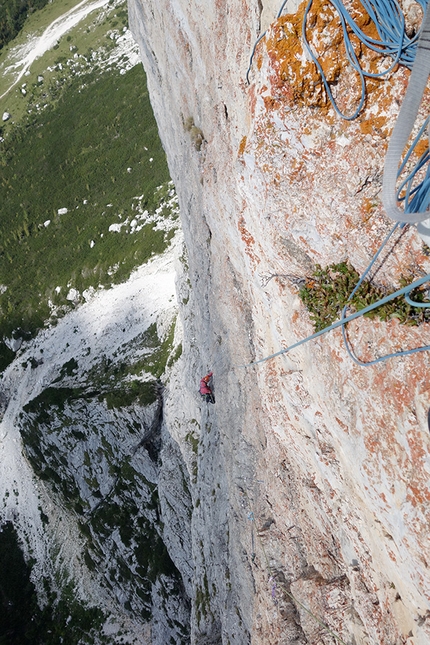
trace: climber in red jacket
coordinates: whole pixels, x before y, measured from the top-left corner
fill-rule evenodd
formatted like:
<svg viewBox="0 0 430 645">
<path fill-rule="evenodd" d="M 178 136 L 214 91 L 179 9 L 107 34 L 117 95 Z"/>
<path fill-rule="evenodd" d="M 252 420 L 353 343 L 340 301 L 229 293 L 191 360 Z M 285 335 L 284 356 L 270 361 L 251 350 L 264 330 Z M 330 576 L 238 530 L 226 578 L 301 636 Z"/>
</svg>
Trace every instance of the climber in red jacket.
<svg viewBox="0 0 430 645">
<path fill-rule="evenodd" d="M 201 396 L 205 398 L 206 402 L 215 403 L 215 399 L 212 391 L 208 384 L 212 377 L 213 373 L 212 371 L 202 378 L 200 382 L 199 393 L 200 391 Z"/>
</svg>

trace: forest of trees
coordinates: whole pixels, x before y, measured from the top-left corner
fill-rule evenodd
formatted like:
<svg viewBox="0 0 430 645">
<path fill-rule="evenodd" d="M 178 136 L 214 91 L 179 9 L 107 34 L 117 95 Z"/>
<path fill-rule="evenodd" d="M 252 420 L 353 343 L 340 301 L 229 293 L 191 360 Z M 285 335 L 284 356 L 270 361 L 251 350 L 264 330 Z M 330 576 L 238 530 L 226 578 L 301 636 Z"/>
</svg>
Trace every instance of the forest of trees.
<svg viewBox="0 0 430 645">
<path fill-rule="evenodd" d="M 34 11 L 43 7 L 50 0 L 0 0 L 0 50 L 18 34 L 22 28 L 28 15 Z"/>
</svg>

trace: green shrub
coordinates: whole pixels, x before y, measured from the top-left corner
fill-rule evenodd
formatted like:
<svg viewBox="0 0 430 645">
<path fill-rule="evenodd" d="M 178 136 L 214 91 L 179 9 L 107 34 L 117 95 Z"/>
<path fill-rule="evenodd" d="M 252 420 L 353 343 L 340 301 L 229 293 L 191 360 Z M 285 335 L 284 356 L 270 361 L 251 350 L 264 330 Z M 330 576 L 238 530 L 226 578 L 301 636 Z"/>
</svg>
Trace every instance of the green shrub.
<svg viewBox="0 0 430 645">
<path fill-rule="evenodd" d="M 323 269 L 321 266 L 317 266 L 312 276 L 300 290 L 299 295 L 308 310 L 316 332 L 323 329 L 339 319 L 343 308 L 347 304 L 354 311 L 358 311 L 378 301 L 387 295 L 387 291 L 368 281 L 364 281 L 350 301 L 348 299 L 358 282 L 360 276 L 349 263 L 344 262 L 330 265 Z M 395 317 L 402 323 L 410 325 L 417 325 L 421 323 L 430 321 L 430 309 L 412 307 L 403 298 L 399 297 L 363 315 L 372 318 L 379 318 L 384 321 Z M 423 303 L 425 293 L 422 288 L 411 294 L 412 299 Z M 402 288 L 413 281 L 413 276 L 402 277 L 400 282 Z"/>
<path fill-rule="evenodd" d="M 201 129 L 196 126 L 194 122 L 194 118 L 191 116 L 185 120 L 184 125 L 185 131 L 189 132 L 191 140 L 196 150 L 199 152 L 204 141 L 204 135 Z"/>
<path fill-rule="evenodd" d="M 108 391 L 103 397 L 106 401 L 108 409 L 126 407 L 135 404 L 142 406 L 149 406 L 157 400 L 157 390 L 155 381 L 143 382 L 134 379 L 133 381 L 125 383 L 119 388 Z"/>
</svg>

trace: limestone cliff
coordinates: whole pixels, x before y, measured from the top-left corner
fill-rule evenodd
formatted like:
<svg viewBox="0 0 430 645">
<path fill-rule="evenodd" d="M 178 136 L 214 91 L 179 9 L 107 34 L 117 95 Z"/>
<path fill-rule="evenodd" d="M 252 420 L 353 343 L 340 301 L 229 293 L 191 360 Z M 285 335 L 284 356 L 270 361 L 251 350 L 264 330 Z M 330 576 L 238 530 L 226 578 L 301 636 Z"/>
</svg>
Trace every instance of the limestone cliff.
<svg viewBox="0 0 430 645">
<path fill-rule="evenodd" d="M 192 643 L 260 644 L 341 642 L 374 645 L 423 645 L 430 640 L 429 509 L 429 358 L 426 352 L 363 367 L 348 358 L 339 330 L 277 358 L 253 367 L 242 367 L 313 333 L 309 314 L 298 296 L 297 285 L 309 280 L 315 266 L 347 261 L 361 273 L 391 227 L 379 200 L 385 149 L 409 73 L 401 67 L 383 81 L 368 83 L 368 99 L 359 117 L 348 123 L 335 115 L 299 40 L 303 7 L 275 21 L 277 3 L 258 0 L 129 0 L 130 24 L 140 48 L 156 117 L 179 198 L 190 279 L 177 285 L 184 328 L 184 365 L 172 374 L 165 411 L 168 426 L 189 468 L 193 504 L 190 541 L 181 541 L 181 529 L 172 522 L 165 535 L 192 601 Z M 360 319 L 347 328 L 357 354 L 366 362 L 391 351 L 430 344 L 428 325 L 402 326 L 394 316 L 387 321 Z M 428 261 L 414 229 L 408 229 L 392 243 L 372 278 L 382 287 L 394 290 L 403 276 L 428 272 Z M 340 107 L 350 112 L 357 102 L 356 81 L 347 68 L 329 12 L 317 9 L 313 21 L 314 33 L 324 35 Z M 198 376 L 208 368 L 213 369 L 217 403 L 212 408 L 200 403 L 195 392 Z M 248 86 L 246 76 L 253 43 L 271 21 L 269 31 L 256 50 Z M 159 491 L 162 505 L 169 507 L 169 477 Z"/>
</svg>

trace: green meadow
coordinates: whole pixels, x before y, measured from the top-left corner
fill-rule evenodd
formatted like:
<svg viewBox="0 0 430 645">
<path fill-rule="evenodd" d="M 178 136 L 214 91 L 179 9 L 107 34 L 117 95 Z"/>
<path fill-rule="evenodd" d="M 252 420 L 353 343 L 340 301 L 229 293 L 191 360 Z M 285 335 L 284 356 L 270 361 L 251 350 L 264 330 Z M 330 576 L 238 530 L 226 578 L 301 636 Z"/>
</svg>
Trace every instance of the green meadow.
<svg viewBox="0 0 430 645">
<path fill-rule="evenodd" d="M 125 19 L 124 6 L 107 14 L 102 26 L 92 15 L 85 24 L 61 39 L 53 62 L 52 51 L 47 53 L 51 67 L 43 81 L 28 83 L 23 116 L 11 126 L 8 120 L 3 129 L 3 140 L 0 145 L 0 337 L 34 334 L 47 320 L 51 322 L 82 300 L 83 291 L 90 288 L 107 287 L 127 279 L 134 268 L 166 249 L 174 232 L 177 215 L 176 199 L 150 104 L 143 67 L 139 64 L 128 70 L 103 69 L 103 53 L 107 57 L 115 45 L 110 37 L 105 48 L 91 58 L 91 49 L 87 49 L 83 65 L 73 72 L 72 55 L 66 56 L 68 49 L 75 53 L 74 41 L 85 49 L 95 32 L 100 38 L 113 28 L 122 29 Z M 0 370 L 11 360 L 11 353 L 2 342 L 0 352 Z M 38 73 L 42 73 L 42 59 L 37 62 Z M 76 290 L 73 302 L 70 298 L 70 289 Z M 0 112 L 6 103 L 4 98 L 0 103 Z M 13 98 L 17 99 L 17 89 L 13 88 Z"/>
</svg>

